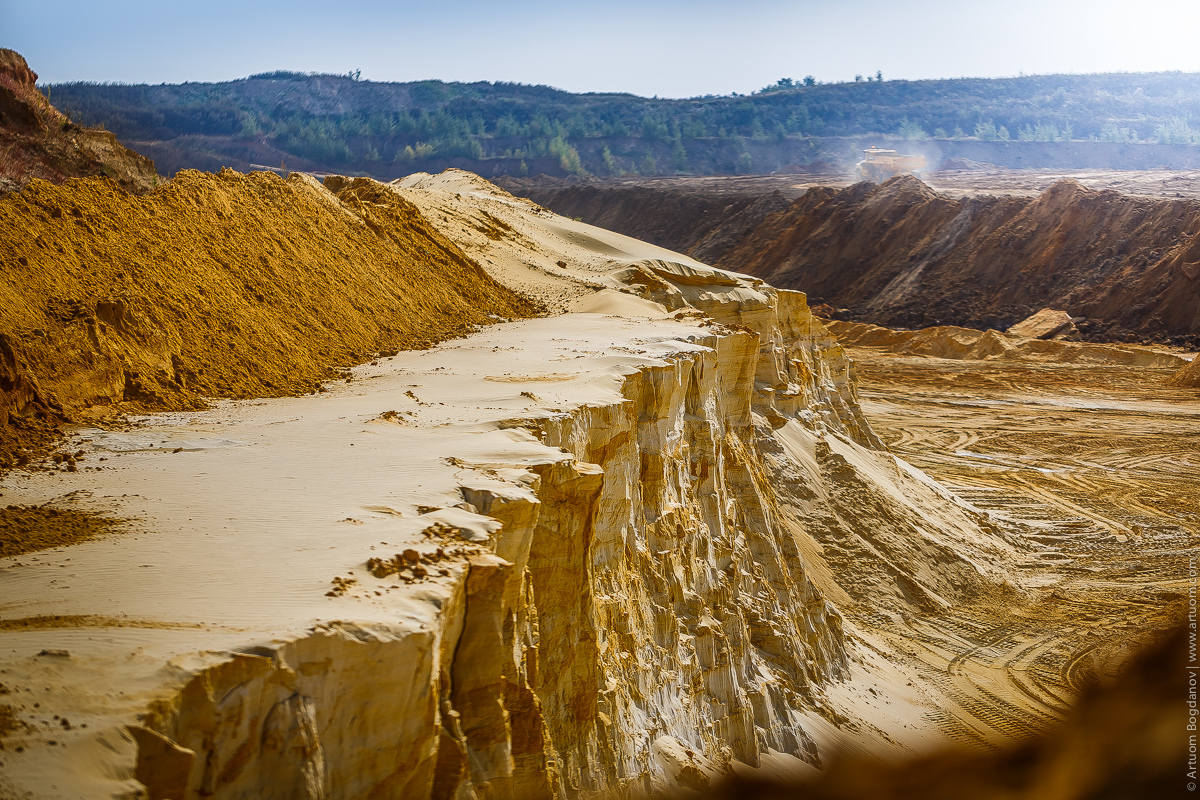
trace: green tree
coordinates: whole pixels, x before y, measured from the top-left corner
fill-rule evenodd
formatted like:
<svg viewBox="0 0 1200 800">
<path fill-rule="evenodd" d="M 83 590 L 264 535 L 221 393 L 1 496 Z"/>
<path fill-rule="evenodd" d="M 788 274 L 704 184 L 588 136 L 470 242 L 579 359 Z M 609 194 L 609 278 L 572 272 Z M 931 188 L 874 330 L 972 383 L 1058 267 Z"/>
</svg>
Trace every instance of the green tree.
<svg viewBox="0 0 1200 800">
<path fill-rule="evenodd" d="M 989 120 L 977 123 L 974 134 L 976 138 L 986 141 L 1005 141 L 1010 138 L 1009 133 L 1006 127 L 1002 126 L 997 127 L 993 121 Z"/>
<path fill-rule="evenodd" d="M 556 136 L 550 142 L 548 147 L 550 154 L 558 157 L 560 166 L 565 171 L 571 174 L 585 175 L 586 173 L 576 148 L 572 146 L 561 136 Z"/>
<path fill-rule="evenodd" d="M 602 151 L 602 161 L 606 174 L 610 176 L 621 176 L 624 172 L 614 158 L 609 146 L 605 145 Z"/>
<path fill-rule="evenodd" d="M 672 152 L 672 157 L 674 164 L 675 172 L 686 172 L 688 169 L 688 153 L 681 140 L 676 138 Z"/>
<path fill-rule="evenodd" d="M 1138 137 L 1137 132 L 1130 128 L 1120 126 L 1110 121 L 1103 126 L 1098 137 L 1099 141 L 1116 142 L 1124 142 L 1137 141 Z"/>
<path fill-rule="evenodd" d="M 1186 118 L 1182 117 L 1173 117 L 1164 123 L 1155 127 L 1153 134 L 1153 139 L 1160 144 L 1191 144 L 1197 140 L 1197 132 L 1190 127 Z"/>
<path fill-rule="evenodd" d="M 639 170 L 640 174 L 647 175 L 654 175 L 658 173 L 657 164 L 651 149 L 647 148 Z"/>
<path fill-rule="evenodd" d="M 648 114 L 643 116 L 641 127 L 641 135 L 645 140 L 653 141 L 666 138 L 669 133 L 668 126 L 660 120 Z"/>
<path fill-rule="evenodd" d="M 905 117 L 900 124 L 898 132 L 901 137 L 908 140 L 924 140 L 928 138 L 928 134 L 919 123 L 912 121 Z"/>
</svg>

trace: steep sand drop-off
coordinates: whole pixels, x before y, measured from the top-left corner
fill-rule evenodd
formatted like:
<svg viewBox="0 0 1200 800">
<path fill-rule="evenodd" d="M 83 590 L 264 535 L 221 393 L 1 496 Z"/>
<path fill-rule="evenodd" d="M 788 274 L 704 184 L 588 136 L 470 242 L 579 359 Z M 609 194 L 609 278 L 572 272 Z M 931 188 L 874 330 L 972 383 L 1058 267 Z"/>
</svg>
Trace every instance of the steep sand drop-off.
<svg viewBox="0 0 1200 800">
<path fill-rule="evenodd" d="M 431 227 L 413 206 L 394 194 L 379 202 L 339 201 L 318 183 L 297 173 L 286 181 L 270 173 L 239 174 L 228 171 L 215 175 L 187 172 L 145 197 L 130 196 L 105 179 L 74 180 L 60 187 L 40 180 L 0 201 L 0 456 L 0 469 L 18 458 L 18 449 L 45 439 L 47 422 L 99 418 L 113 411 L 201 408 L 205 397 L 277 396 L 317 390 L 318 382 L 377 353 L 424 347 L 496 320 L 536 314 L 538 306 L 493 281 L 461 250 Z"/>
<path fill-rule="evenodd" d="M 1026 590 L 1007 565 L 1040 547 L 950 493 L 886 450 L 859 410 L 850 362 L 798 294 L 555 215 L 462 172 L 386 185 L 331 180 L 339 195 L 313 194 L 353 231 L 361 209 L 417 208 L 494 275 L 575 310 L 555 316 L 495 324 L 466 338 L 364 364 L 319 395 L 221 403 L 208 411 L 152 415 L 131 430 L 80 429 L 68 445 L 107 463 L 98 473 L 9 473 L 0 490 L 15 502 L 104 511 L 130 520 L 130 533 L 0 562 L 0 649 L 9 718 L 0 787 L 38 797 L 582 798 L 705 784 L 732 764 L 818 764 L 841 749 L 918 753 L 942 741 L 944 699 L 921 667 L 890 663 L 891 644 L 874 636 L 867 644 L 839 608 L 897 619 L 944 614 L 969 603 L 1023 604 Z M 311 184 L 225 175 L 215 181 L 257 183 L 298 194 Z M 973 724 L 984 741 L 1008 735 L 998 718 Z M 310 241 L 308 258 L 333 258 L 323 242 Z M 423 228 L 403 240 L 432 252 Z M 251 206 L 226 210 L 262 223 Z M 377 303 L 399 302 L 386 285 Z"/>
</svg>

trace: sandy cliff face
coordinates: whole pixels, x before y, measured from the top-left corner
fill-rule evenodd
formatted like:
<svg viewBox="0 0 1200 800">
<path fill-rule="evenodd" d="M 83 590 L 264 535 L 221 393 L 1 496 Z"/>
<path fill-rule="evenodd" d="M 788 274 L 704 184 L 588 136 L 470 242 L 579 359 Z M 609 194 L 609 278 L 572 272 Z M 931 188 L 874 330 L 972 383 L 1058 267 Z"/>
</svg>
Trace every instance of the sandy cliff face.
<svg viewBox="0 0 1200 800">
<path fill-rule="evenodd" d="M 852 441 L 874 437 L 855 406 L 837 391 L 850 385 L 839 348 L 820 337 L 801 298 L 761 288 L 760 334 L 718 328 L 657 365 L 638 369 L 623 380 L 620 401 L 522 421 L 518 425 L 560 456 L 536 465 L 516 481 L 493 478 L 496 465 L 464 463 L 473 475 L 461 489 L 473 509 L 502 523 L 487 550 L 468 558 L 429 629 L 399 636 L 385 628 L 341 624 L 258 654 L 236 656 L 197 673 L 176 696 L 156 706 L 143 725 L 166 739 L 139 732 L 138 777 L 163 796 L 277 797 L 576 797 L 611 791 L 623 796 L 672 785 L 704 785 L 732 759 L 754 766 L 768 749 L 822 763 L 804 717 L 822 708 L 823 685 L 850 676 L 840 614 L 807 572 L 802 540 L 818 536 L 788 504 L 803 498 L 835 518 L 856 490 L 880 491 L 872 470 L 895 468 L 890 458 Z M 945 603 L 961 586 L 919 587 L 920 577 L 893 590 L 896 604 Z M 961 570 L 965 587 L 988 580 L 944 544 L 943 567 Z M 943 514 L 970 520 L 946 498 L 934 497 Z M 894 508 L 873 516 L 885 525 L 905 513 Z"/>
<path fill-rule="evenodd" d="M 95 686 L 88 664 L 114 664 L 100 685 L 141 687 L 121 700 L 82 688 L 42 699 L 61 716 L 93 720 L 89 732 L 74 730 L 65 750 L 25 731 L 26 753 L 7 757 L 9 780 L 25 790 L 87 748 L 103 755 L 62 785 L 83 796 L 385 798 L 631 797 L 673 786 L 702 786 L 734 760 L 754 766 L 771 750 L 817 765 L 823 757 L 817 733 L 840 718 L 826 692 L 854 670 L 838 604 L 897 610 L 936 609 L 997 590 L 1013 546 L 979 513 L 885 451 L 858 408 L 849 362 L 798 294 L 663 252 L 653 253 L 487 190 L 474 206 L 465 185 L 409 190 L 426 216 L 451 231 L 459 221 L 435 211 L 455 199 L 464 218 L 485 207 L 520 246 L 595 273 L 594 296 L 609 309 L 500 325 L 438 352 L 401 354 L 394 366 L 374 365 L 326 396 L 296 400 L 281 411 L 246 409 L 258 422 L 197 418 L 179 430 L 219 430 L 230 444 L 213 444 L 190 478 L 172 472 L 188 465 L 132 460 L 111 486 L 155 485 L 167 499 L 131 500 L 167 537 L 155 560 L 193 576 L 175 589 L 187 597 L 197 582 L 239 587 L 239 601 L 169 602 L 162 612 L 146 597 L 81 590 L 49 597 L 33 572 L 19 588 L 30 623 L 7 667 L 19 688 L 54 671 L 56 686 Z M 136 653 L 43 629 L 47 616 L 87 607 L 97 616 L 108 603 L 164 621 Z M 296 553 L 250 572 L 239 549 L 271 540 Z M 245 511 L 218 481 L 245 482 L 264 487 Z M 352 462 L 326 428 L 364 427 Z M 495 276 L 511 275 L 499 235 L 493 250 L 475 255 Z M 74 653 L 60 661 L 20 649 L 57 640 Z M 209 496 L 228 498 L 211 523 L 192 521 Z M 87 576 L 89 560 L 113 557 L 97 543 L 71 567 Z M 326 600 L 309 578 L 339 571 Z M 343 492 L 365 508 L 333 524 L 345 514 Z M 324 491 L 290 495 L 293 479 Z M 356 498 L 382 491 L 388 505 Z M 269 463 L 290 465 L 276 482 Z"/>
</svg>

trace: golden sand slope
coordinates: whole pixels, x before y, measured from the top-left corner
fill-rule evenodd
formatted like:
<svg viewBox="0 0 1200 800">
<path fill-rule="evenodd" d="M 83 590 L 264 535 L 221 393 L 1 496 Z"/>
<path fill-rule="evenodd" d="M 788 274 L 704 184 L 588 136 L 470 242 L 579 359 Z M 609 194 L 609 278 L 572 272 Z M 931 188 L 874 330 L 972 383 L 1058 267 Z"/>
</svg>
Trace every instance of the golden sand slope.
<svg viewBox="0 0 1200 800">
<path fill-rule="evenodd" d="M 39 181 L 0 202 L 0 433 L 11 452 L 19 440 L 7 417 L 72 415 L 94 406 L 164 409 L 197 407 L 205 396 L 275 396 L 312 391 L 339 366 L 368 360 L 373 353 L 425 347 L 498 317 L 527 316 L 538 311 L 533 304 L 493 281 L 460 249 L 428 225 L 416 207 L 393 195 L 341 202 L 313 180 L 295 174 L 286 181 L 270 173 L 212 175 L 185 170 L 169 185 L 143 197 L 131 197 L 107 179 L 85 179 L 58 186 Z"/>
<path fill-rule="evenodd" d="M 1200 387 L 1200 357 L 1196 357 L 1191 363 L 1181 368 L 1168 382 L 1172 385 L 1183 387 Z"/>
<path fill-rule="evenodd" d="M 895 330 L 867 323 L 825 320 L 824 324 L 843 346 L 877 348 L 893 353 L 961 360 L 1039 361 L 1043 362 L 1163 368 L 1177 368 L 1188 363 L 1183 355 L 1145 346 L 1104 344 L 1039 339 L 1007 335 L 994 330 L 981 331 L 953 326 L 940 326 L 915 330 Z"/>
</svg>

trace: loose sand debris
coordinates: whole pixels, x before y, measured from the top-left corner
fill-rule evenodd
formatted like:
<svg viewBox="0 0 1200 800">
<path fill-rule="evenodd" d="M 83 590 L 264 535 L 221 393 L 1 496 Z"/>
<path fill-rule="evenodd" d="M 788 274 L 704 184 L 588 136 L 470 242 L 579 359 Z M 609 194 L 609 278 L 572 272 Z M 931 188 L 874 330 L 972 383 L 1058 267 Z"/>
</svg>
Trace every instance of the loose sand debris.
<svg viewBox="0 0 1200 800">
<path fill-rule="evenodd" d="M 0 557 L 9 557 L 44 549 L 69 545 L 88 540 L 113 530 L 122 521 L 105 518 L 75 510 L 63 509 L 41 506 L 22 506 L 10 505 L 0 509 Z"/>
<path fill-rule="evenodd" d="M 1189 364 L 1182 367 L 1168 382 L 1172 385 L 1182 387 L 1200 387 L 1200 357 L 1197 357 Z"/>
</svg>

